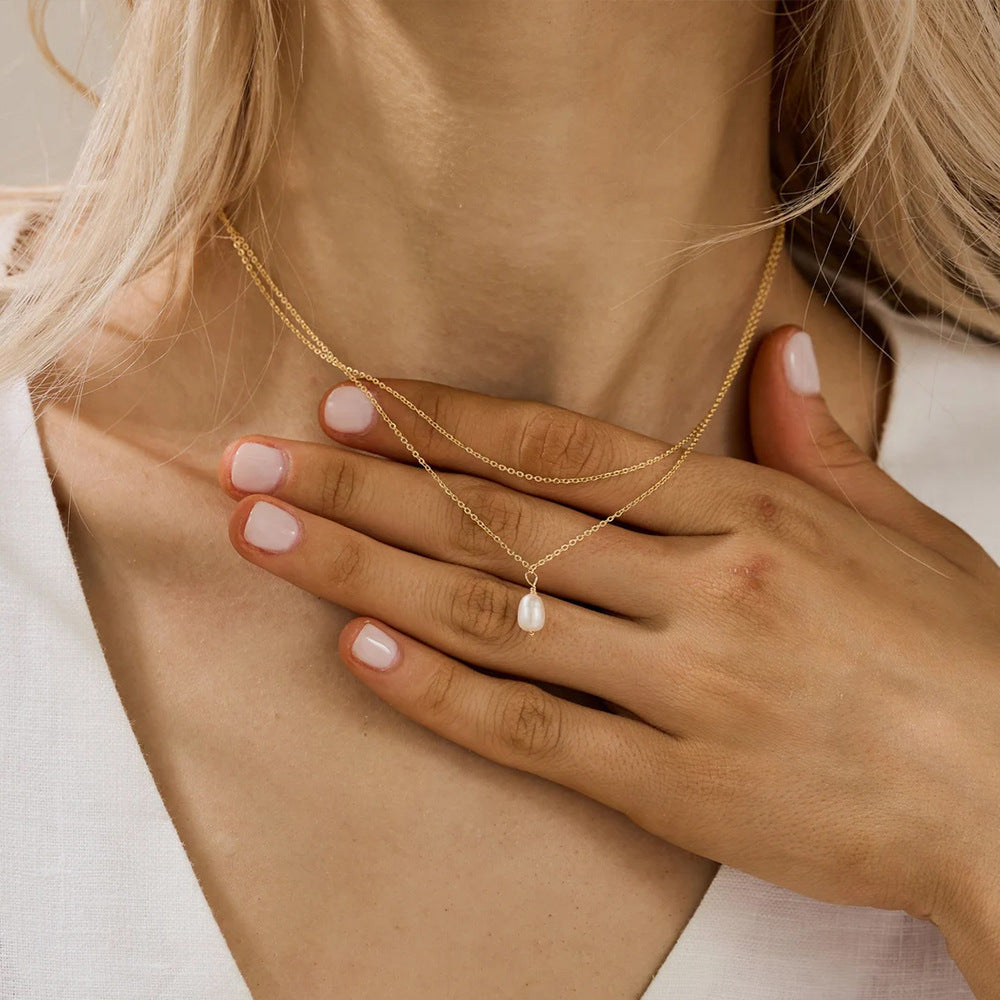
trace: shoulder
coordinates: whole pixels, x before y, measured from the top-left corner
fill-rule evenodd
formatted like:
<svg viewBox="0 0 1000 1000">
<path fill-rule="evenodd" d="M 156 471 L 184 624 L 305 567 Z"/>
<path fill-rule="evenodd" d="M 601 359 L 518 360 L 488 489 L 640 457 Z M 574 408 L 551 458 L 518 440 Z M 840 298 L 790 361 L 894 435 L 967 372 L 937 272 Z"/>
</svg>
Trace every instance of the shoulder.
<svg viewBox="0 0 1000 1000">
<path fill-rule="evenodd" d="M 3 278 L 12 278 L 20 270 L 30 249 L 32 238 L 50 216 L 62 190 L 60 186 L 42 187 L 20 187 L 0 186 L 0 282 L 4 285 L 2 302 L 15 286 L 13 282 L 4 282 Z M 12 450 L 29 447 L 36 432 L 33 417 L 33 407 L 27 383 L 23 377 L 17 377 L 0 384 L 0 446 L 4 460 L 8 461 Z M 0 502 L 17 503 L 17 495 L 0 491 Z"/>
<path fill-rule="evenodd" d="M 908 491 L 968 532 L 1000 563 L 1000 522 L 994 514 L 1000 505 L 1000 344 L 941 315 L 911 315 L 897 310 L 870 288 L 853 278 L 834 281 L 838 296 L 860 313 L 866 325 L 878 327 L 893 365 L 888 405 L 878 448 L 878 464 Z"/>
<path fill-rule="evenodd" d="M 963 444 L 988 448 L 1000 461 L 1000 440 L 994 432 L 1000 420 L 1000 343 L 985 333 L 965 328 L 954 319 L 942 314 L 914 314 L 901 312 L 857 279 L 841 278 L 833 283 L 842 305 L 854 313 L 856 322 L 868 329 L 877 329 L 892 363 L 892 382 L 889 411 L 880 448 L 880 458 L 902 451 L 908 442 L 922 446 Z"/>
</svg>

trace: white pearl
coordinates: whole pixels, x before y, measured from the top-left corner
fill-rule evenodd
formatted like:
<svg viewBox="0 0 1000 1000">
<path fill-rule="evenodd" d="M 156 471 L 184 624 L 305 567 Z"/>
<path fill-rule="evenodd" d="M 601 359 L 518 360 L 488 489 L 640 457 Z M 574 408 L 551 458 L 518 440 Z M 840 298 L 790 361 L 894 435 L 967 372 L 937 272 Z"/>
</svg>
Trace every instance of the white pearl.
<svg viewBox="0 0 1000 1000">
<path fill-rule="evenodd" d="M 526 632 L 533 633 L 539 631 L 545 624 L 545 609 L 541 598 L 535 593 L 529 593 L 521 598 L 518 607 L 517 618 L 519 627 Z"/>
</svg>

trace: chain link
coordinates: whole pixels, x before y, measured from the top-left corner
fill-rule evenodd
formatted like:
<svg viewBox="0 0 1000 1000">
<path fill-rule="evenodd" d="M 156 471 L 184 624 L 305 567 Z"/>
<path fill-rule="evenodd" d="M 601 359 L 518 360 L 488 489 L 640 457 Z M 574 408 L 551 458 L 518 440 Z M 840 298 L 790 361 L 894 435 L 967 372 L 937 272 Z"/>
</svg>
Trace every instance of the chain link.
<svg viewBox="0 0 1000 1000">
<path fill-rule="evenodd" d="M 780 257 L 784 239 L 784 226 L 777 226 L 764 267 L 762 277 L 737 348 L 719 391 L 705 417 L 683 438 L 664 451 L 635 464 L 592 475 L 573 477 L 550 477 L 511 467 L 478 451 L 461 441 L 405 396 L 378 378 L 343 362 L 314 332 L 276 284 L 245 238 L 237 231 L 224 211 L 219 210 L 218 215 L 237 254 L 258 290 L 284 325 L 315 354 L 344 373 L 369 399 L 382 419 L 420 466 L 425 469 L 450 499 L 509 556 L 525 569 L 525 578 L 533 592 L 538 581 L 537 570 L 626 513 L 657 490 L 672 477 L 693 449 L 718 409 L 741 367 L 758 326 Z M 600 520 L 540 559 L 531 562 L 515 551 L 460 498 L 422 456 L 387 413 L 365 383 L 376 386 L 403 404 L 450 442 L 472 457 L 494 469 L 530 482 L 565 485 L 595 482 L 642 470 L 660 462 L 680 450 L 680 455 L 664 475 L 637 496 L 613 513 Z"/>
</svg>

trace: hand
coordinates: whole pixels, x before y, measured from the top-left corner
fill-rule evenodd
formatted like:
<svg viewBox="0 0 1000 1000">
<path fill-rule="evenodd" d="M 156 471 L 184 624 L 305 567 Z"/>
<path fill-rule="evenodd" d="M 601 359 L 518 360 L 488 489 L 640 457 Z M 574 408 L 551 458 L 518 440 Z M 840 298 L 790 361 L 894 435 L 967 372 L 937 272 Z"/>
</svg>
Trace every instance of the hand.
<svg viewBox="0 0 1000 1000">
<path fill-rule="evenodd" d="M 358 389 L 339 390 L 335 406 L 356 432 L 326 430 L 344 448 L 258 436 L 230 444 L 220 464 L 220 482 L 239 502 L 231 518 L 230 540 L 243 557 L 322 597 L 362 615 L 344 628 L 339 649 L 347 668 L 389 704 L 446 738 L 499 762 L 567 785 L 628 815 L 640 826 L 684 848 L 823 901 L 898 909 L 944 921 L 986 860 L 1000 855 L 1000 569 L 969 535 L 907 493 L 860 452 L 834 422 L 821 395 L 799 396 L 784 382 L 780 357 L 792 328 L 781 328 L 760 345 L 753 374 L 751 423 L 757 458 L 778 468 L 693 452 L 674 478 L 627 515 L 544 567 L 539 575 L 549 620 L 534 637 L 516 627 L 516 606 L 525 589 L 521 568 L 451 503 L 378 418 L 365 428 Z M 399 381 L 391 383 L 453 433 L 503 462 L 552 476 L 577 476 L 629 464 L 663 450 L 663 443 L 556 407 L 491 398 L 429 383 Z M 509 477 L 471 459 L 398 404 L 375 392 L 401 429 L 445 479 L 515 550 L 533 557 L 546 553 L 638 493 L 665 468 L 583 485 L 547 486 Z M 249 439 L 284 451 L 281 475 L 267 473 L 260 450 L 243 453 L 241 481 L 275 500 L 234 488 L 230 476 L 234 450 Z M 539 687 L 543 681 L 588 692 L 621 708 L 618 715 L 578 704 Z"/>
</svg>

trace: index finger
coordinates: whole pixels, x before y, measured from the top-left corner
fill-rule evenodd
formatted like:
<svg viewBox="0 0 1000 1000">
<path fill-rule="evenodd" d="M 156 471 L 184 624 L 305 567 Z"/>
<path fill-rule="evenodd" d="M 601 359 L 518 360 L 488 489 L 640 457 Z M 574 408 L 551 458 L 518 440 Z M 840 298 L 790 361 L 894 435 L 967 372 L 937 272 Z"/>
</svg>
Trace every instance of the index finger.
<svg viewBox="0 0 1000 1000">
<path fill-rule="evenodd" d="M 328 435 L 343 444 L 411 463 L 417 461 L 406 442 L 434 468 L 469 473 L 603 517 L 614 512 L 664 476 L 683 454 L 682 445 L 661 460 L 633 472 L 592 481 L 563 484 L 545 480 L 583 478 L 650 461 L 669 449 L 672 445 L 559 406 L 490 396 L 427 381 L 395 379 L 361 388 L 350 382 L 340 383 L 326 393 L 319 404 L 320 421 Z M 768 472 L 748 462 L 691 451 L 664 487 L 623 515 L 620 522 L 647 530 L 676 534 L 718 534 L 736 530 L 740 499 L 761 485 L 752 479 Z M 372 404 L 368 393 L 394 424 L 398 435 Z M 506 469 L 522 470 L 527 476 L 516 475 Z"/>
</svg>

